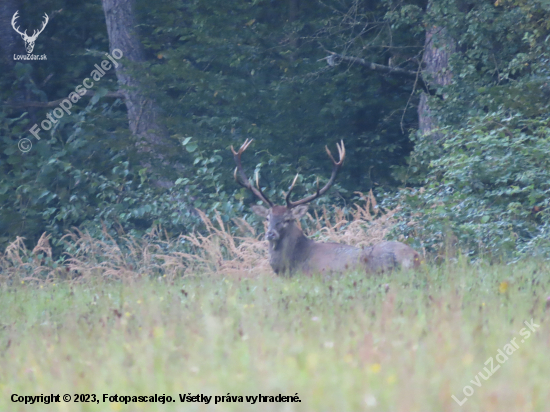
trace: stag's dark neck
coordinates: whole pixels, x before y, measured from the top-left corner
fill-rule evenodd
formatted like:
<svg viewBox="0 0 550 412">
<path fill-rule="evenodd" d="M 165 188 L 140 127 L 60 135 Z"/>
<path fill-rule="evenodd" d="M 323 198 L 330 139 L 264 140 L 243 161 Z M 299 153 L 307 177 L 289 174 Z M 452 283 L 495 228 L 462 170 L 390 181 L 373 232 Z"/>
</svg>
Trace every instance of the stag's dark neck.
<svg viewBox="0 0 550 412">
<path fill-rule="evenodd" d="M 310 246 L 313 241 L 307 238 L 301 230 L 294 224 L 288 227 L 284 237 L 276 241 L 270 241 L 269 247 L 270 257 L 270 264 L 277 275 L 287 273 L 292 275 L 295 271 L 301 269 L 297 266 L 306 259 L 309 252 Z"/>
</svg>

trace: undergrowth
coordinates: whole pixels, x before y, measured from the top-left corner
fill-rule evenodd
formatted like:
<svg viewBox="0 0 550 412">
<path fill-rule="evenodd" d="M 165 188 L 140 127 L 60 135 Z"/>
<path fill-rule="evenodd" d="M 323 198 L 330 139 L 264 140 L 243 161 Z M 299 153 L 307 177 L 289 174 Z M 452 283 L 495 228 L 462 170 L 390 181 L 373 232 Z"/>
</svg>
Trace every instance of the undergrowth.
<svg viewBox="0 0 550 412">
<path fill-rule="evenodd" d="M 33 250 L 27 249 L 23 238 L 19 237 L 7 247 L 4 253 L 0 254 L 0 279 L 4 281 L 52 281 L 58 278 L 80 280 L 96 277 L 123 279 L 153 275 L 171 278 L 193 274 L 239 277 L 249 277 L 270 273 L 267 242 L 263 238 L 264 231 L 258 230 L 242 218 L 233 219 L 229 224 L 224 224 L 219 213 L 212 219 L 198 209 L 199 215 L 205 226 L 205 231 L 171 238 L 159 227 L 154 227 L 146 236 L 139 238 L 123 235 L 115 239 L 103 227 L 103 240 L 92 237 L 89 233 L 75 228 L 63 237 L 67 251 L 61 259 L 53 260 L 48 234 L 43 234 Z M 384 240 L 395 224 L 394 211 L 383 211 L 379 209 L 372 192 L 366 195 L 359 194 L 365 203 L 352 206 L 351 210 L 335 209 L 329 213 L 325 208 L 319 213 L 308 214 L 303 228 L 306 234 L 318 241 L 343 243 L 360 247 L 369 246 Z"/>
</svg>

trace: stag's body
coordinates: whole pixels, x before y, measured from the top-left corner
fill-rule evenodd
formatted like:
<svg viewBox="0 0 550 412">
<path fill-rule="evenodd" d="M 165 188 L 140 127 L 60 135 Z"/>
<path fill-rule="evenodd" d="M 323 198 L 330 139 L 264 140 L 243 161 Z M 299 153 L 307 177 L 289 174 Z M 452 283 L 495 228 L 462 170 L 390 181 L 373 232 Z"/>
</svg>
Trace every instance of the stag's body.
<svg viewBox="0 0 550 412">
<path fill-rule="evenodd" d="M 409 269 L 418 268 L 421 262 L 420 255 L 416 251 L 406 244 L 396 241 L 385 241 L 370 247 L 364 248 L 362 251 L 361 258 L 367 273 L 376 273 L 390 271 L 397 269 Z"/>
<path fill-rule="evenodd" d="M 350 270 L 358 270 L 362 268 L 361 256 L 362 252 L 361 249 L 343 244 L 333 243 L 320 243 L 307 238 L 302 232 L 295 242 L 291 240 L 281 245 L 280 250 L 276 248 L 275 244 L 271 241 L 269 246 L 270 264 L 276 274 L 293 276 L 296 272 L 309 275 L 315 273 L 341 273 Z"/>
<path fill-rule="evenodd" d="M 327 152 L 334 165 L 332 175 L 327 184 L 321 189 L 317 188 L 317 193 L 296 202 L 290 202 L 290 195 L 298 176 L 294 180 L 286 196 L 287 206 L 276 206 L 264 195 L 260 188 L 257 175 L 256 177 L 257 189 L 251 185 L 242 168 L 240 157 L 251 142 L 247 140 L 237 152 L 232 148 L 237 167 L 235 171 L 235 179 L 243 186 L 250 190 L 265 203 L 269 205 L 270 209 L 257 205 L 251 206 L 254 213 L 265 218 L 268 224 L 265 237 L 269 242 L 270 265 L 276 274 L 290 276 L 298 272 L 306 274 L 321 273 L 340 273 L 350 270 L 361 270 L 369 274 L 390 271 L 401 267 L 407 269 L 416 267 L 421 263 L 418 253 L 403 243 L 394 241 L 381 243 L 371 247 L 363 249 L 336 243 L 320 243 L 307 238 L 296 223 L 307 211 L 305 204 L 325 193 L 334 181 L 345 156 L 345 150 L 343 142 L 338 146 L 340 161 L 336 162 L 327 147 Z M 240 180 L 236 177 L 238 172 Z"/>
<path fill-rule="evenodd" d="M 306 274 L 321 273 L 341 273 L 346 271 L 361 270 L 369 274 L 390 271 L 401 268 L 407 269 L 417 267 L 420 262 L 418 253 L 403 243 L 394 241 L 384 242 L 362 249 L 347 245 L 331 242 L 323 243 L 314 241 L 306 237 L 302 231 L 295 223 L 307 210 L 307 206 L 299 206 L 293 210 L 283 206 L 274 206 L 269 210 L 261 206 L 255 205 L 251 208 L 258 215 L 266 218 L 268 225 L 266 235 L 269 245 L 270 265 L 276 274 L 291 276 L 298 272 Z"/>
</svg>

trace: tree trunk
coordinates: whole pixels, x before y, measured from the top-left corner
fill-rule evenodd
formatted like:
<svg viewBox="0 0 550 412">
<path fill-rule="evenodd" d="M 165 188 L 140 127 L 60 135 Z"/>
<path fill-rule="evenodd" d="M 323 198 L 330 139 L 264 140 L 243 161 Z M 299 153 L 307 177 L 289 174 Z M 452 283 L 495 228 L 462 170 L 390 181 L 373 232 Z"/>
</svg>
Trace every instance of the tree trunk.
<svg viewBox="0 0 550 412">
<path fill-rule="evenodd" d="M 444 28 L 433 26 L 427 29 L 423 59 L 423 77 L 426 84 L 431 88 L 435 88 L 447 85 L 451 83 L 452 75 L 449 69 L 449 58 L 456 50 L 456 42 L 449 36 Z M 439 140 L 442 135 L 437 130 L 437 126 L 431 112 L 429 105 L 429 99 L 427 93 L 422 93 L 418 107 L 419 123 L 419 129 L 422 136 L 430 136 L 434 140 Z"/>
<path fill-rule="evenodd" d="M 154 99 L 146 93 L 145 88 L 136 75 L 132 73 L 119 61 L 119 65 L 116 69 L 116 73 L 122 92 L 125 96 L 125 102 L 127 109 L 130 130 L 137 139 L 138 150 L 143 153 L 148 153 L 156 160 L 164 161 L 163 151 L 169 150 L 171 146 L 166 128 L 162 125 L 158 107 Z M 143 50 L 135 29 L 136 25 L 133 6 L 134 0 L 102 0 L 110 46 L 110 51 L 119 54 L 116 49 L 120 50 L 123 54 L 124 59 L 137 63 L 145 61 Z"/>
</svg>

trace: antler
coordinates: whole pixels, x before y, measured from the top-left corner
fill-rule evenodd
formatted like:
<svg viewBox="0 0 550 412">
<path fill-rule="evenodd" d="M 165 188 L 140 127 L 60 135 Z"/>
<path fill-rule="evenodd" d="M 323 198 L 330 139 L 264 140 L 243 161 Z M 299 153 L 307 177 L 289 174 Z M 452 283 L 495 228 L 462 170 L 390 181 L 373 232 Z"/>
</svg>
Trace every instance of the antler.
<svg viewBox="0 0 550 412">
<path fill-rule="evenodd" d="M 231 149 L 236 164 L 236 168 L 234 172 L 234 177 L 237 182 L 242 186 L 248 189 L 260 199 L 271 207 L 275 206 L 267 197 L 262 191 L 259 184 L 259 177 L 257 172 L 256 175 L 256 188 L 251 184 L 244 171 L 241 162 L 241 155 L 248 147 L 253 141 L 253 139 L 246 139 L 237 153 L 231 145 Z M 241 179 L 238 178 L 237 173 Z"/>
<path fill-rule="evenodd" d="M 345 156 L 345 149 L 344 144 L 342 139 L 339 145 L 337 142 L 337 146 L 339 154 L 339 162 L 336 162 L 327 146 L 325 146 L 326 151 L 333 163 L 333 167 L 332 174 L 329 180 L 325 186 L 321 189 L 319 189 L 319 181 L 317 178 L 317 189 L 316 193 L 298 201 L 294 202 L 290 201 L 290 196 L 298 177 L 298 173 L 293 181 L 285 198 L 287 205 L 289 209 L 297 206 L 303 204 L 308 203 L 312 201 L 325 193 L 331 186 L 334 182 L 338 172 L 340 168 L 343 163 Z"/>
<path fill-rule="evenodd" d="M 13 28 L 16 32 L 22 36 L 26 36 L 26 29 L 24 33 L 23 33 L 19 31 L 19 27 L 16 28 L 15 26 L 17 18 L 19 17 L 18 15 L 18 11 L 15 11 L 17 12 L 13 15 L 11 23 Z"/>
</svg>

